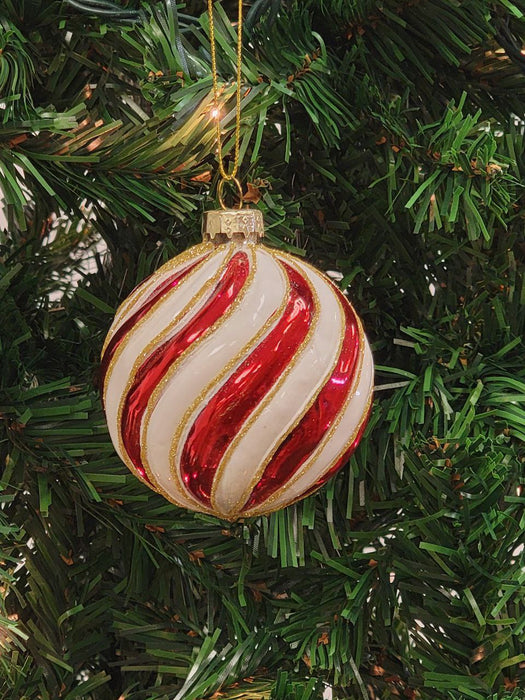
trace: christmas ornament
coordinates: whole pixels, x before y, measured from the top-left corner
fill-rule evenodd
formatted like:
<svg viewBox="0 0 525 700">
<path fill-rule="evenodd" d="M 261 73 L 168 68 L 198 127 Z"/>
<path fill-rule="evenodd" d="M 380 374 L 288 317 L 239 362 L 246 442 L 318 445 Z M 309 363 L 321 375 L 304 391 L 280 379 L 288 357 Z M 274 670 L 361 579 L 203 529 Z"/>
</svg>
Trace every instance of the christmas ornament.
<svg viewBox="0 0 525 700">
<path fill-rule="evenodd" d="M 212 0 L 208 0 L 214 100 L 220 180 L 217 195 L 223 210 L 207 212 L 203 220 L 203 243 L 174 258 L 141 284 L 119 308 L 104 345 L 101 369 L 104 405 L 111 438 L 120 457 L 141 480 L 179 506 L 232 520 L 272 512 L 314 492 L 342 466 L 361 438 L 372 401 L 373 364 L 370 349 L 359 320 L 346 298 L 324 275 L 305 262 L 259 243 L 264 234 L 262 213 L 242 208 L 242 188 L 236 176 L 239 162 L 241 93 L 242 0 L 238 4 L 236 117 L 234 166 L 229 174 L 223 166 Z M 225 182 L 232 182 L 239 192 L 239 209 L 228 209 L 222 196 Z"/>
<path fill-rule="evenodd" d="M 343 465 L 362 434 L 371 403 L 373 372 L 372 356 L 361 323 L 345 296 L 318 270 L 291 255 L 268 248 L 258 241 L 263 232 L 262 214 L 257 210 L 208 211 L 203 221 L 203 242 L 167 263 L 137 288 L 118 310 L 103 349 L 102 370 L 104 404 L 111 436 L 119 456 L 137 476 L 177 505 L 230 519 L 267 513 L 286 506 L 318 488 Z"/>
</svg>

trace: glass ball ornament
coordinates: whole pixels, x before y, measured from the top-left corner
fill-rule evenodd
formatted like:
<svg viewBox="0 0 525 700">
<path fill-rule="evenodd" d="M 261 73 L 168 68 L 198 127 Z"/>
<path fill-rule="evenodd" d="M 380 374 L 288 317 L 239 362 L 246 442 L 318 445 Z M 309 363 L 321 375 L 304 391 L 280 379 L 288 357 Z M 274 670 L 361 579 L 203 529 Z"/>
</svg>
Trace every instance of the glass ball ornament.
<svg viewBox="0 0 525 700">
<path fill-rule="evenodd" d="M 260 211 L 243 209 L 206 212 L 203 219 L 203 242 L 171 260 L 140 284 L 119 307 L 103 347 L 101 366 L 103 400 L 110 435 L 118 455 L 138 478 L 179 506 L 232 521 L 278 510 L 314 492 L 342 467 L 360 440 L 372 403 L 373 358 L 360 320 L 348 300 L 326 276 L 301 259 L 262 244 L 263 223 Z"/>
</svg>

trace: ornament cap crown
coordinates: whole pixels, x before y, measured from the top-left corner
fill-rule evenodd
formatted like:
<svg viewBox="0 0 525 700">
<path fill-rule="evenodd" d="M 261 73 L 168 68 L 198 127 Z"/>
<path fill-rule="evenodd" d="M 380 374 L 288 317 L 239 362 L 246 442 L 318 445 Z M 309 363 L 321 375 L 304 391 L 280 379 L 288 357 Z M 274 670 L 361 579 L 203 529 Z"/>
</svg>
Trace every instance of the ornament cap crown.
<svg viewBox="0 0 525 700">
<path fill-rule="evenodd" d="M 227 209 L 223 210 L 213 210 L 204 212 L 202 226 L 202 235 L 205 242 L 211 241 L 215 243 L 220 244 L 231 241 L 255 243 L 264 236 L 264 224 L 262 212 L 258 210 L 244 209 Z"/>
</svg>

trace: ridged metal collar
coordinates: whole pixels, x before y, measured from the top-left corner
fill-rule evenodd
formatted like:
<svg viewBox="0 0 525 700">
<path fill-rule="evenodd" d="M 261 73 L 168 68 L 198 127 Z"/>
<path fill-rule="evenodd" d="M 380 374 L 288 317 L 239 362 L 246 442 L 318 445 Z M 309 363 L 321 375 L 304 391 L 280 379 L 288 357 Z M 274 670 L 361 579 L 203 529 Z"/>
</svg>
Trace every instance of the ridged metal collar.
<svg viewBox="0 0 525 700">
<path fill-rule="evenodd" d="M 205 212 L 203 216 L 202 229 L 203 241 L 211 241 L 218 244 L 227 242 L 231 240 L 245 241 L 255 243 L 264 236 L 264 225 L 262 212 L 258 210 L 244 209 L 226 209 L 224 210 L 213 210 Z"/>
</svg>

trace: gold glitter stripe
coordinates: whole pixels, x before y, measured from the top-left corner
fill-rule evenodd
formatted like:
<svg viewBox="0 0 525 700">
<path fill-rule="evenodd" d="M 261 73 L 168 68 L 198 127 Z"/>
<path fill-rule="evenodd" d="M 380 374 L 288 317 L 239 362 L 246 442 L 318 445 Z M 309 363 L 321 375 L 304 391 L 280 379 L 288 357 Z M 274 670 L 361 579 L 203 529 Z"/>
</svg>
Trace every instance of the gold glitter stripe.
<svg viewBox="0 0 525 700">
<path fill-rule="evenodd" d="M 129 374 L 125 389 L 121 394 L 117 414 L 118 446 L 123 460 L 126 465 L 137 477 L 149 486 L 160 492 L 147 469 L 144 469 L 151 480 L 151 484 L 140 475 L 128 456 L 122 440 L 122 415 L 125 401 L 134 381 L 137 371 L 154 349 L 161 343 L 189 312 L 196 311 L 195 307 L 198 303 L 218 281 L 229 263 L 231 255 L 225 258 L 221 264 L 217 273 L 202 286 L 198 292 L 172 320 L 168 325 L 153 338 L 138 355 Z M 133 328 L 119 346 L 109 366 L 104 389 L 107 391 L 108 381 L 114 365 L 138 328 L 147 321 L 160 304 L 168 299 L 170 294 L 160 300 L 152 308 Z M 187 286 L 192 282 L 194 277 L 210 259 L 209 255 L 202 261 L 187 275 L 175 289 L 179 291 L 182 285 Z M 193 257 L 190 250 L 183 254 L 185 263 Z M 106 394 L 104 400 L 106 404 Z"/>
<path fill-rule="evenodd" d="M 204 255 L 208 252 L 211 252 L 216 247 L 209 243 L 202 243 L 191 248 L 178 256 L 171 259 L 154 272 L 149 280 L 150 284 L 147 289 L 153 287 L 159 280 L 158 278 L 182 265 L 189 260 L 194 261 L 200 254 Z M 111 326 L 105 339 L 101 353 L 101 360 L 108 345 L 113 336 L 125 320 L 129 310 L 133 307 L 138 298 L 146 292 L 142 287 L 144 281 L 139 284 L 139 288 L 134 291 L 120 304 L 115 313 Z"/>
<path fill-rule="evenodd" d="M 351 303 L 347 299 L 358 322 L 359 336 L 359 345 L 362 349 L 359 368 L 348 398 L 325 437 L 308 461 L 295 475 L 258 507 L 243 513 L 244 518 L 270 513 L 274 510 L 283 508 L 302 499 L 304 491 L 298 496 L 272 508 L 272 504 L 290 487 L 308 471 L 310 465 L 320 454 L 332 437 L 340 423 L 350 403 L 353 399 L 361 378 L 365 354 L 364 352 L 366 339 L 362 323 Z M 373 398 L 373 392 L 371 391 L 363 413 L 363 417 L 354 431 L 337 456 L 316 480 L 320 479 L 338 461 L 353 442 L 365 420 Z M 285 252 L 277 251 L 279 256 L 292 262 L 297 262 L 296 258 Z M 311 269 L 319 274 L 319 270 L 302 259 L 299 263 Z M 342 292 L 331 279 L 325 276 L 325 280 L 340 293 Z"/>
<path fill-rule="evenodd" d="M 253 246 L 231 244 L 227 244 L 230 250 L 228 261 L 239 251 L 244 251 L 250 259 L 250 269 L 246 280 L 238 295 L 229 308 L 213 325 L 180 356 L 157 387 L 150 398 L 143 420 L 142 434 L 144 438 L 142 442 L 141 456 L 146 472 L 158 491 L 170 501 L 185 508 L 192 508 L 186 504 L 179 502 L 161 486 L 153 474 L 147 456 L 147 435 L 151 418 L 161 396 L 170 382 L 174 374 L 179 370 L 181 363 L 196 354 L 202 344 L 211 334 L 216 332 L 230 317 L 243 301 L 255 275 L 256 269 L 256 260 Z M 180 476 L 178 468 L 172 463 L 170 454 L 168 458 L 170 473 L 175 482 L 174 486 L 194 505 L 193 509 L 201 512 L 214 513 L 213 509 L 208 508 L 187 491 Z"/>
<path fill-rule="evenodd" d="M 218 483 L 227 467 L 233 453 L 237 448 L 239 444 L 251 428 L 258 420 L 264 409 L 268 406 L 279 391 L 289 375 L 295 368 L 301 358 L 310 345 L 311 339 L 318 329 L 320 314 L 320 301 L 316 290 L 308 279 L 304 279 L 310 289 L 314 302 L 314 312 L 311 324 L 305 337 L 293 359 L 282 372 L 274 385 L 250 415 L 228 447 L 218 467 L 213 483 L 211 494 L 212 508 L 217 509 L 215 498 Z M 266 252 L 279 262 L 277 256 L 269 248 Z M 226 517 L 231 520 L 234 516 L 231 510 Z"/>
<path fill-rule="evenodd" d="M 290 506 L 302 500 L 304 497 L 304 492 L 288 501 L 285 501 L 273 508 L 248 511 L 242 515 L 245 517 L 255 517 L 263 515 L 267 515 L 277 510 L 281 510 Z M 362 417 L 362 419 L 353 433 L 345 448 L 336 459 L 331 462 L 329 469 L 334 466 L 353 442 L 354 442 L 366 419 L 371 405 L 373 401 L 373 395 L 371 392 Z M 311 495 L 327 484 L 323 484 L 317 489 Z M 322 474 L 326 474 L 326 469 Z M 267 503 L 270 503 L 270 499 L 268 499 Z"/>
<path fill-rule="evenodd" d="M 167 294 L 157 301 L 152 307 L 133 327 L 118 346 L 108 366 L 103 389 L 104 404 L 106 404 L 106 396 L 110 378 L 117 363 L 124 350 L 128 345 L 138 329 L 142 327 L 160 307 L 163 304 L 169 299 L 170 294 Z M 198 262 L 197 266 L 183 278 L 177 288 L 179 289 L 183 286 L 190 284 L 193 278 L 202 268 L 204 264 L 210 260 L 210 256 L 207 257 Z M 183 265 L 192 261 L 191 249 L 182 254 L 185 258 L 181 261 Z M 178 266 L 174 265 L 175 269 Z"/>
<path fill-rule="evenodd" d="M 287 438 L 298 426 L 317 399 L 320 393 L 324 388 L 328 380 L 332 375 L 340 359 L 345 333 L 345 316 L 343 307 L 338 295 L 333 294 L 339 311 L 339 323 L 340 329 L 337 350 L 331 364 L 319 382 L 308 402 L 304 406 L 302 411 L 296 418 L 286 431 L 277 438 L 263 461 L 256 471 L 249 484 L 235 504 L 231 517 L 238 518 L 244 505 L 255 487 L 262 477 L 268 465 L 281 445 Z M 302 277 L 308 281 L 309 286 L 314 286 L 301 268 L 302 262 L 292 258 L 294 269 L 300 273 Z M 318 278 L 321 277 L 321 282 L 324 281 L 320 272 L 310 267 L 310 274 L 314 270 Z M 324 312 L 323 309 L 319 309 L 319 316 Z M 275 253 L 275 257 L 278 259 L 279 255 Z"/>
<path fill-rule="evenodd" d="M 310 466 L 321 454 L 337 429 L 350 404 L 354 398 L 361 379 L 365 355 L 365 345 L 363 344 L 363 349 L 359 371 L 348 398 L 335 421 L 312 457 L 308 461 L 285 485 L 266 500 L 264 504 L 256 508 L 247 510 L 242 517 L 254 517 L 268 514 L 276 510 L 280 510 L 297 502 L 304 497 L 304 492 L 310 488 L 311 484 L 304 489 L 301 494 L 272 507 L 280 495 L 300 479 L 309 470 Z M 357 426 L 334 458 L 315 480 L 319 480 L 331 469 L 350 447 L 355 440 L 366 419 L 373 400 L 372 382 L 367 401 L 363 410 L 362 417 Z M 360 339 L 366 340 L 360 319 L 358 319 L 360 332 Z M 372 372 L 371 379 L 374 377 Z"/>
<path fill-rule="evenodd" d="M 178 472 L 180 463 L 180 454 L 183 448 L 190 429 L 195 419 L 194 415 L 201 404 L 210 400 L 221 387 L 226 380 L 279 322 L 289 301 L 290 287 L 289 278 L 278 265 L 278 270 L 282 277 L 285 289 L 281 303 L 273 312 L 256 334 L 235 356 L 232 360 L 225 365 L 223 369 L 203 390 L 196 398 L 186 412 L 173 439 L 170 451 L 170 463 Z M 259 246 L 256 250 L 264 255 L 268 252 Z M 220 476 L 220 463 L 213 482 Z M 212 501 L 212 505 L 217 513 L 217 509 Z"/>
</svg>

